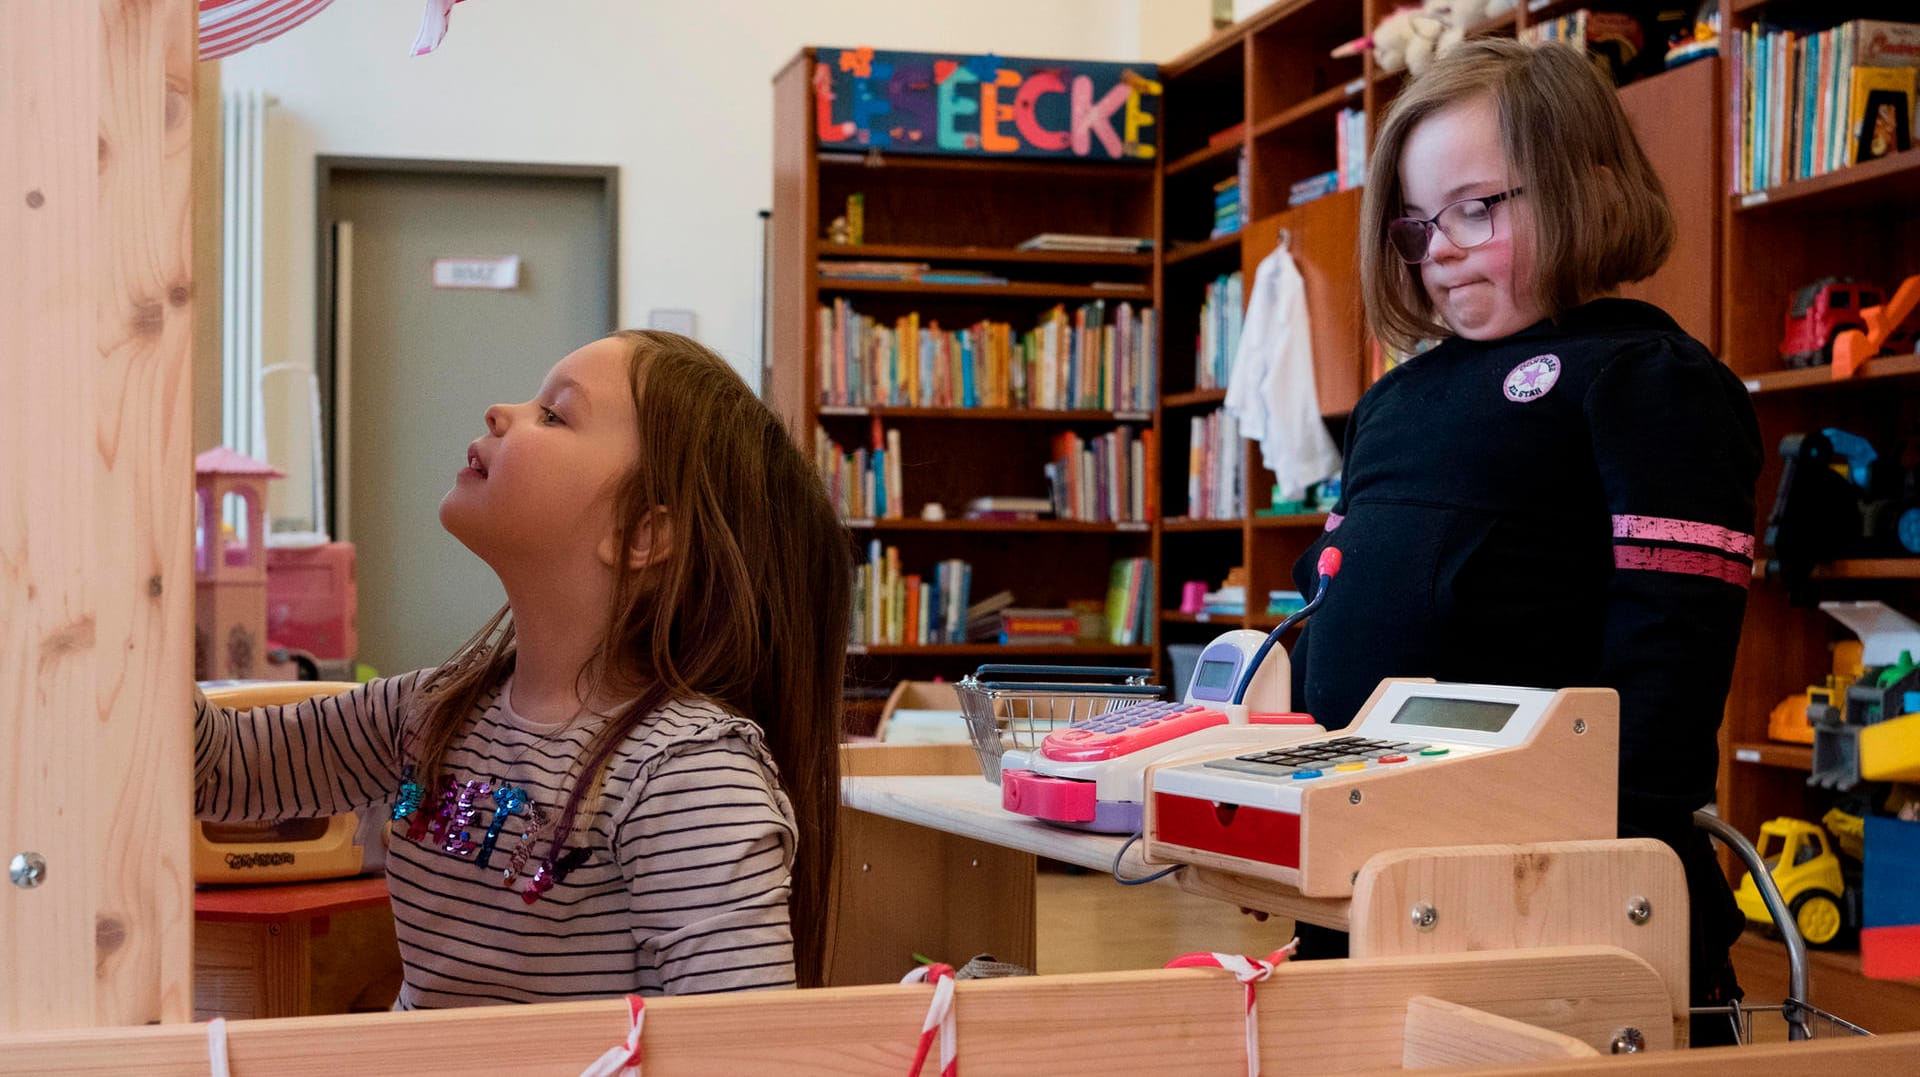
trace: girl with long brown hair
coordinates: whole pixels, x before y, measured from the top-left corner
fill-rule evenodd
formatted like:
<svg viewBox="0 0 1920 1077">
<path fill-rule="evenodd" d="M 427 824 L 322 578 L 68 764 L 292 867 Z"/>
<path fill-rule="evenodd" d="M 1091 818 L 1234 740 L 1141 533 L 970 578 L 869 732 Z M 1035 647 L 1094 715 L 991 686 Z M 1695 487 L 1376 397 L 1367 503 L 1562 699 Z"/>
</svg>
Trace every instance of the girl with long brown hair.
<svg viewBox="0 0 1920 1077">
<path fill-rule="evenodd" d="M 372 682 L 336 698 L 242 712 L 196 706 L 197 812 L 223 822 L 323 816 L 391 801 L 394 823 L 387 871 L 406 977 L 397 1008 L 818 984 L 838 793 L 838 718 L 849 600 L 850 544 L 806 459 L 777 419 L 722 360 L 696 342 L 670 333 L 629 330 L 592 343 L 560 360 L 531 401 L 492 407 L 440 512 L 442 524 L 500 576 L 509 604 L 442 667 Z"/>
</svg>

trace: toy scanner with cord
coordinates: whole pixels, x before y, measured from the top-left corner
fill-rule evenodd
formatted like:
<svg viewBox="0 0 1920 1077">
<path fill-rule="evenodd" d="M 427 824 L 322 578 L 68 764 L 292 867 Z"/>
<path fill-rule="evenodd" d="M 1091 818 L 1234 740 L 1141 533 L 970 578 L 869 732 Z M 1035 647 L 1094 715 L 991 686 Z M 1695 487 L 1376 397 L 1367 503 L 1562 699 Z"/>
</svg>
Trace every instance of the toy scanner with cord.
<svg viewBox="0 0 1920 1077">
<path fill-rule="evenodd" d="M 1267 634 L 1239 629 L 1219 636 L 1202 652 L 1182 701 L 1146 699 L 1090 716 L 1049 733 L 1036 749 L 1007 751 L 1000 763 L 1003 808 L 1057 825 L 1102 833 L 1136 834 L 1143 826 L 1146 767 L 1196 753 L 1240 752 L 1272 748 L 1326 733 L 1308 716 L 1290 712 L 1291 672 L 1285 649 L 1276 646 L 1283 633 L 1319 608 L 1340 565 L 1340 550 L 1328 547 L 1318 562 L 1319 583 L 1312 601 Z"/>
</svg>

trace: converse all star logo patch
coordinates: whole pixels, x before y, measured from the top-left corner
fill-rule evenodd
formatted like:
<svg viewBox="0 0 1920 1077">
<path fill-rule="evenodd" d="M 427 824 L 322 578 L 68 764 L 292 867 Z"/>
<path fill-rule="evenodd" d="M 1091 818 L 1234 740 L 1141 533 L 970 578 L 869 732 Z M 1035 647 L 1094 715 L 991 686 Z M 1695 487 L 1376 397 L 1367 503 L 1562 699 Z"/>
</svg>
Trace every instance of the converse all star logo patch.
<svg viewBox="0 0 1920 1077">
<path fill-rule="evenodd" d="M 1509 401 L 1517 403 L 1529 403 L 1547 394 L 1557 382 L 1563 365 L 1556 355 L 1541 354 L 1524 361 L 1511 370 L 1504 380 L 1503 393 Z"/>
</svg>

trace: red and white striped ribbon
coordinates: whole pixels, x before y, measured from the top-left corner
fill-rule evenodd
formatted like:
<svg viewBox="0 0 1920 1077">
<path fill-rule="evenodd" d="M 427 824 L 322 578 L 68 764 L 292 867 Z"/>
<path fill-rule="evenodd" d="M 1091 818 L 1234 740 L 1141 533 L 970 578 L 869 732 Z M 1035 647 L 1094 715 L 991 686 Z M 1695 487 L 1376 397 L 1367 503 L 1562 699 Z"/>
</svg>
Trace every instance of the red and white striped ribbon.
<svg viewBox="0 0 1920 1077">
<path fill-rule="evenodd" d="M 1193 953 L 1180 956 L 1167 963 L 1166 968 L 1199 967 L 1218 967 L 1232 972 L 1238 981 L 1245 985 L 1245 1042 L 1248 1077 L 1259 1077 L 1260 1070 L 1258 1038 L 1258 1022 L 1255 984 L 1269 978 L 1277 966 L 1285 961 L 1298 946 L 1296 939 L 1261 959 L 1222 953 Z"/>
<path fill-rule="evenodd" d="M 299 25 L 329 6 L 332 0 L 198 0 L 199 60 L 211 60 L 227 56 L 278 36 Z"/>
<path fill-rule="evenodd" d="M 625 1042 L 610 1049 L 583 1070 L 580 1077 L 619 1077 L 623 1075 L 641 1077 L 641 1038 L 645 1002 L 640 996 L 630 995 L 625 997 L 629 1008 L 630 1026 Z"/>
<path fill-rule="evenodd" d="M 919 1073 L 930 1048 L 936 1028 L 940 1039 L 940 1077 L 958 1077 L 955 1015 L 952 1006 L 955 991 L 954 970 L 951 966 L 939 963 L 916 967 L 901 980 L 904 985 L 931 981 L 936 987 L 909 1072 L 910 1077 Z"/>
</svg>

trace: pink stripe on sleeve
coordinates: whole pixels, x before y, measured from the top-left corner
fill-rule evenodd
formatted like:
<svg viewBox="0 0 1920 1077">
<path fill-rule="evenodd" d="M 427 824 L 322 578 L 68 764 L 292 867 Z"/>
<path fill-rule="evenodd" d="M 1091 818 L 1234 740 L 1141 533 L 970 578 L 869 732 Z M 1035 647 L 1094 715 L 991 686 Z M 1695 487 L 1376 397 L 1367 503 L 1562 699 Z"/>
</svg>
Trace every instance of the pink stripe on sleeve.
<svg viewBox="0 0 1920 1077">
<path fill-rule="evenodd" d="M 1613 538 L 1645 539 L 1712 547 L 1745 557 L 1751 557 L 1754 547 L 1753 535 L 1701 522 L 1669 518 L 1633 515 L 1614 515 L 1613 519 Z"/>
<path fill-rule="evenodd" d="M 1615 546 L 1614 551 L 1615 568 L 1697 575 L 1718 580 L 1743 588 L 1750 587 L 1752 568 L 1714 553 L 1691 550 L 1629 546 Z"/>
</svg>

